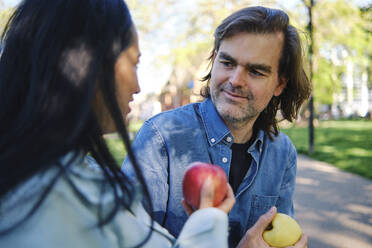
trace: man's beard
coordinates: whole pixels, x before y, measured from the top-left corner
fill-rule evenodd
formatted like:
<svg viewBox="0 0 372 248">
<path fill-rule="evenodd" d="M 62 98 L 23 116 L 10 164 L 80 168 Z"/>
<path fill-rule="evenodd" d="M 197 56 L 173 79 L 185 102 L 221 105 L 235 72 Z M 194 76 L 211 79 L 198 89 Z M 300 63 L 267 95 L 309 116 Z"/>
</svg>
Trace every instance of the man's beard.
<svg viewBox="0 0 372 248">
<path fill-rule="evenodd" d="M 260 112 L 251 105 L 253 105 L 254 97 L 250 91 L 244 90 L 240 88 L 233 87 L 229 82 L 228 84 L 224 84 L 220 87 L 213 90 L 211 90 L 211 97 L 214 104 L 218 113 L 224 121 L 232 125 L 236 126 L 240 126 L 245 124 L 253 120 L 258 116 Z M 222 96 L 224 90 L 226 90 L 233 93 L 238 95 L 247 99 L 247 105 L 241 105 L 241 103 L 237 103 L 233 101 Z"/>
</svg>

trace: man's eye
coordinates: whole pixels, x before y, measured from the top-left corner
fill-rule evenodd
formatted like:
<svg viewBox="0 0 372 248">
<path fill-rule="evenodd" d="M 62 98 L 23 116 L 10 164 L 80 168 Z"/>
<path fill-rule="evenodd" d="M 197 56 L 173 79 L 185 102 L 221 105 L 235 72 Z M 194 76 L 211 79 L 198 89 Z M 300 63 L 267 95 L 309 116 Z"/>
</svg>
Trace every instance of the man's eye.
<svg viewBox="0 0 372 248">
<path fill-rule="evenodd" d="M 260 72 L 256 70 L 252 69 L 251 71 L 250 69 L 250 73 L 256 76 L 263 76 L 265 75 Z"/>
<path fill-rule="evenodd" d="M 233 63 L 229 61 L 220 61 L 220 63 L 224 65 L 226 67 L 232 67 L 233 65 Z"/>
</svg>

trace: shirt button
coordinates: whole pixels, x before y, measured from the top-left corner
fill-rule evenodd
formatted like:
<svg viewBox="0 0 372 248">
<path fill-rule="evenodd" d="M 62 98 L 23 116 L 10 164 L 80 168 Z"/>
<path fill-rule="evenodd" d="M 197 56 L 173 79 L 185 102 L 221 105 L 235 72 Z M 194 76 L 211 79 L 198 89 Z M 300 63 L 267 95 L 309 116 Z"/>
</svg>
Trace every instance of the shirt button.
<svg viewBox="0 0 372 248">
<path fill-rule="evenodd" d="M 225 157 L 223 157 L 222 160 L 223 163 L 225 163 L 229 160 Z"/>
<path fill-rule="evenodd" d="M 211 142 L 214 143 L 215 141 L 214 137 L 213 139 L 212 137 Z"/>
<path fill-rule="evenodd" d="M 229 142 L 233 141 L 232 140 L 232 139 L 229 135 L 226 140 Z"/>
</svg>

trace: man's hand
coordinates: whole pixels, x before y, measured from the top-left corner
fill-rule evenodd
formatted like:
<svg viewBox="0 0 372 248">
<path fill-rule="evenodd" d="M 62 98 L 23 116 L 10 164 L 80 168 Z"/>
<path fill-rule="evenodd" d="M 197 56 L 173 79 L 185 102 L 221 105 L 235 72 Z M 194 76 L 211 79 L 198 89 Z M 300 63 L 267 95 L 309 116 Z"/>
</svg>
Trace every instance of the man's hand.
<svg viewBox="0 0 372 248">
<path fill-rule="evenodd" d="M 207 208 L 209 207 L 213 207 L 214 192 L 213 185 L 211 178 L 207 178 L 207 179 L 203 184 L 201 191 L 200 201 L 200 205 L 199 209 Z M 226 184 L 228 189 L 227 194 L 225 198 L 216 208 L 220 209 L 228 214 L 231 210 L 235 203 L 235 199 L 233 191 L 230 185 Z M 187 214 L 190 215 L 196 210 L 191 205 L 187 204 L 185 200 L 182 200 L 182 204 Z"/>
<path fill-rule="evenodd" d="M 268 212 L 261 216 L 260 217 L 253 227 L 248 230 L 238 245 L 237 248 L 269 248 L 272 247 L 268 245 L 263 239 L 262 235 L 266 228 L 271 222 L 275 216 L 276 214 L 276 208 L 272 207 Z M 306 235 L 304 234 L 303 234 L 298 242 L 293 246 L 287 247 L 288 248 L 307 248 L 308 239 Z"/>
</svg>

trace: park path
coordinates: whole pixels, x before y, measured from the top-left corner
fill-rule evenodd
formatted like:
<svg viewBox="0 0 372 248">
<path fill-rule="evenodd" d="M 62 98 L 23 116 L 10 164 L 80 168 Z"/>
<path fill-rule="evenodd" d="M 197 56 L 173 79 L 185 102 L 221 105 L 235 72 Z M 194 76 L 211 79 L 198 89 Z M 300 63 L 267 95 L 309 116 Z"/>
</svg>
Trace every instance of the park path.
<svg viewBox="0 0 372 248">
<path fill-rule="evenodd" d="M 304 231 L 309 237 L 309 248 L 372 248 L 372 181 L 349 173 L 344 172 L 326 163 L 314 160 L 302 155 L 298 155 L 298 166 L 296 190 L 294 196 L 295 212 L 295 216 Z"/>
</svg>

